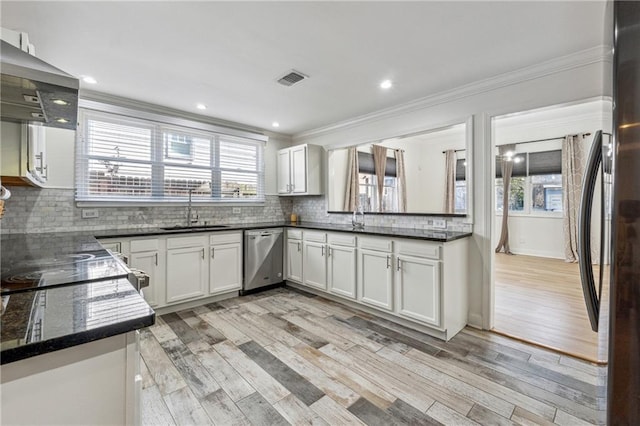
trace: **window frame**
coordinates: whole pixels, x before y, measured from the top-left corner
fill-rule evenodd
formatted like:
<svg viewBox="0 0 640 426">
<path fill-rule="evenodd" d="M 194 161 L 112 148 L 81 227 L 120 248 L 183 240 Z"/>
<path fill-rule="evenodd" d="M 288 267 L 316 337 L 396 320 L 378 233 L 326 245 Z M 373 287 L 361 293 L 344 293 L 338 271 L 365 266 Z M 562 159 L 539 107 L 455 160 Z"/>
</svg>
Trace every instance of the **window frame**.
<svg viewBox="0 0 640 426">
<path fill-rule="evenodd" d="M 165 134 L 174 130 L 178 133 L 183 131 L 192 144 L 193 137 L 199 134 L 211 139 L 211 149 L 218 147 L 221 139 L 233 140 L 239 138 L 242 144 L 256 146 L 256 169 L 242 172 L 256 175 L 256 197 L 247 199 L 222 197 L 220 190 L 215 197 L 213 192 L 208 197 L 193 197 L 192 203 L 202 205 L 246 206 L 251 205 L 263 206 L 266 200 L 265 183 L 265 148 L 269 136 L 246 130 L 226 127 L 211 123 L 184 118 L 178 115 L 171 115 L 127 106 L 110 104 L 92 100 L 81 99 L 79 105 L 79 123 L 75 145 L 76 149 L 76 168 L 75 201 L 78 206 L 173 206 L 177 204 L 183 204 L 188 200 L 188 196 L 166 196 L 162 186 L 162 197 L 156 193 L 157 187 L 153 185 L 158 179 L 157 173 L 164 175 L 164 166 L 173 162 L 185 162 L 184 167 L 189 168 L 189 162 L 193 160 L 193 144 L 189 158 L 167 156 Z M 87 152 L 86 131 L 87 116 L 108 117 L 118 124 L 134 123 L 151 129 L 151 156 L 150 160 L 138 159 L 125 159 L 124 162 L 143 163 L 152 165 L 152 195 L 137 198 L 125 196 L 108 197 L 90 195 L 88 189 L 88 174 L 90 157 Z M 211 163 L 209 169 L 212 176 L 221 174 L 221 170 Z M 218 157 L 215 164 L 219 164 Z M 203 167 L 193 166 L 200 169 Z"/>
</svg>

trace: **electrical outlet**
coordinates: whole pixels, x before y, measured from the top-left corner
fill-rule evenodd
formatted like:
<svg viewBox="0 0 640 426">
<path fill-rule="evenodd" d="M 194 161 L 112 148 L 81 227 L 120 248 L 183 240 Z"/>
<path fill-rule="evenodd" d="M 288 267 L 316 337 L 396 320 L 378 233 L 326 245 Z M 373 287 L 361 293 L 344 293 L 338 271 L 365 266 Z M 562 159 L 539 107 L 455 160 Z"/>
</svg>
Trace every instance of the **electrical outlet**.
<svg viewBox="0 0 640 426">
<path fill-rule="evenodd" d="M 99 213 L 97 209 L 82 209 L 82 213 L 81 214 L 83 219 L 97 218 L 99 217 Z"/>
<path fill-rule="evenodd" d="M 440 220 L 434 219 L 433 222 L 433 227 L 436 228 L 441 229 L 445 229 L 446 227 L 446 220 Z"/>
<path fill-rule="evenodd" d="M 233 207 L 232 209 L 232 213 L 235 214 L 240 214 L 241 212 L 241 208 L 239 207 Z"/>
</svg>

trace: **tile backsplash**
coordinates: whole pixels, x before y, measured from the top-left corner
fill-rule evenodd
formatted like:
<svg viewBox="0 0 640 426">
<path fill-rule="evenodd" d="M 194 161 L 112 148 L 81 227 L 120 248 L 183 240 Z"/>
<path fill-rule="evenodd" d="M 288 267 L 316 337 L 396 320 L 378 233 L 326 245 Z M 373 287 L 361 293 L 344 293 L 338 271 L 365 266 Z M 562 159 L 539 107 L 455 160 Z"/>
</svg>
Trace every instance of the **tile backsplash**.
<svg viewBox="0 0 640 426">
<path fill-rule="evenodd" d="M 20 233 L 139 228 L 185 224 L 186 206 L 112 207 L 89 207 L 98 211 L 98 218 L 82 219 L 82 208 L 77 207 L 74 198 L 74 189 L 42 189 L 30 187 L 11 187 L 12 197 L 5 203 L 5 213 L 0 223 L 0 232 L 5 233 Z M 341 224 L 350 224 L 352 218 L 350 213 L 327 213 L 325 196 L 283 197 L 268 194 L 264 206 L 241 206 L 239 214 L 233 214 L 233 207 L 194 205 L 194 211 L 198 212 L 200 223 L 206 221 L 210 224 L 237 224 L 288 220 L 292 212 L 297 213 L 301 221 Z M 365 215 L 365 225 L 422 229 L 432 228 L 433 219 L 446 219 L 447 230 L 472 232 L 472 226 L 464 222 L 464 218 L 443 218 L 427 216 L 397 215 Z"/>
<path fill-rule="evenodd" d="M 175 206 L 123 207 L 89 207 L 98 211 L 98 218 L 82 219 L 82 208 L 76 206 L 73 189 L 43 189 L 28 187 L 11 187 L 12 196 L 5 204 L 5 213 L 0 223 L 1 233 L 20 233 L 112 229 L 138 228 L 184 224 L 186 219 L 186 205 Z M 287 220 L 290 216 L 293 202 L 289 197 L 267 196 L 264 206 L 240 206 L 240 214 L 234 214 L 232 206 L 210 206 L 194 205 L 193 210 L 198 213 L 200 224 L 206 221 L 210 224 L 237 224 Z"/>
<path fill-rule="evenodd" d="M 447 230 L 456 231 L 472 232 L 472 225 L 464 222 L 465 218 L 459 217 L 445 217 L 417 215 L 369 215 L 365 214 L 365 226 L 378 226 L 417 229 L 429 229 L 433 228 L 433 221 L 439 219 L 446 220 Z M 306 197 L 294 197 L 292 209 L 299 217 L 303 221 L 342 224 L 350 224 L 352 220 L 352 213 L 327 213 L 325 196 L 308 196 Z"/>
</svg>

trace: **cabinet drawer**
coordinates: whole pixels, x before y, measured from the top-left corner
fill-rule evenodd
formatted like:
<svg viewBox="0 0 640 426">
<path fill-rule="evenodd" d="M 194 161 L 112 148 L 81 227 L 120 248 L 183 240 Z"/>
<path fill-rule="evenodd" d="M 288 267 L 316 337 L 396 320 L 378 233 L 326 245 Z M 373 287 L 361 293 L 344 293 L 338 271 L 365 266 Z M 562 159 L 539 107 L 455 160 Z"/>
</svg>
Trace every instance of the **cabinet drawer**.
<svg viewBox="0 0 640 426">
<path fill-rule="evenodd" d="M 234 232 L 232 233 L 219 233 L 213 234 L 209 236 L 209 243 L 212 245 L 220 244 L 235 243 L 240 243 L 242 239 L 242 233 Z"/>
<path fill-rule="evenodd" d="M 133 254 L 134 252 L 153 251 L 158 250 L 158 239 L 145 239 L 143 240 L 132 240 L 130 244 L 130 250 Z"/>
<path fill-rule="evenodd" d="M 104 249 L 109 250 L 112 252 L 122 253 L 122 243 L 113 241 L 114 242 L 109 242 L 101 241 L 100 243 Z"/>
<path fill-rule="evenodd" d="M 396 249 L 398 254 L 439 260 L 441 257 L 441 244 L 426 241 L 404 240 L 396 240 Z"/>
<path fill-rule="evenodd" d="M 331 233 L 327 235 L 329 245 L 335 245 L 354 247 L 356 244 L 356 236 L 354 235 L 344 233 L 337 234 Z"/>
<path fill-rule="evenodd" d="M 393 243 L 391 239 L 386 238 L 364 237 L 360 237 L 358 240 L 358 247 L 371 250 L 391 252 L 393 248 Z"/>
<path fill-rule="evenodd" d="M 304 231 L 303 235 L 305 241 L 324 242 L 326 242 L 326 233 L 322 232 L 308 231 Z"/>
<path fill-rule="evenodd" d="M 287 238 L 290 239 L 295 239 L 299 240 L 302 239 L 302 232 L 301 230 L 287 229 Z"/>
<path fill-rule="evenodd" d="M 205 237 L 201 236 L 185 236 L 183 237 L 173 237 L 167 239 L 167 249 L 190 247 L 205 246 Z"/>
</svg>

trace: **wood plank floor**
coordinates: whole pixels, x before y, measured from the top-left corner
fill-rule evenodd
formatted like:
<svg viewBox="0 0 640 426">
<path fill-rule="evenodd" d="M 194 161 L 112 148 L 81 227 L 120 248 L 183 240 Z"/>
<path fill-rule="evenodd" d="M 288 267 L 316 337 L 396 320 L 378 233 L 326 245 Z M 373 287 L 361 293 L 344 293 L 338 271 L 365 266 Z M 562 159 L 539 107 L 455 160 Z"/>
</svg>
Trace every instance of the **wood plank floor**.
<svg viewBox="0 0 640 426">
<path fill-rule="evenodd" d="M 507 255 L 499 252 L 495 257 L 495 303 L 494 330 L 502 333 L 564 352 L 593 362 L 606 361 L 607 295 L 604 291 L 601 333 L 592 332 L 585 305 L 580 279 L 580 272 L 576 263 L 567 263 L 562 260 L 520 255 Z"/>
<path fill-rule="evenodd" d="M 467 328 L 450 341 L 445 342 L 365 313 L 359 312 L 319 297 L 286 288 L 281 288 L 158 317 L 156 325 L 142 331 L 141 346 L 143 364 L 142 421 L 148 425 L 172 424 L 187 425 L 295 425 L 306 424 L 329 425 L 361 424 L 374 425 L 474 425 L 553 424 L 566 425 L 603 424 L 605 403 L 604 368 L 495 334 Z"/>
</svg>

